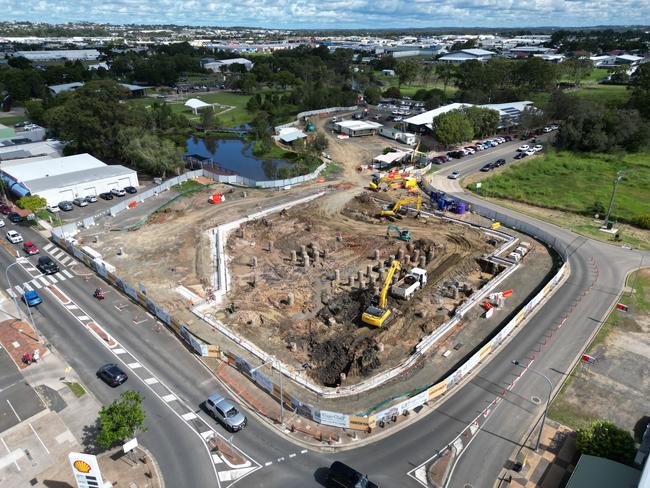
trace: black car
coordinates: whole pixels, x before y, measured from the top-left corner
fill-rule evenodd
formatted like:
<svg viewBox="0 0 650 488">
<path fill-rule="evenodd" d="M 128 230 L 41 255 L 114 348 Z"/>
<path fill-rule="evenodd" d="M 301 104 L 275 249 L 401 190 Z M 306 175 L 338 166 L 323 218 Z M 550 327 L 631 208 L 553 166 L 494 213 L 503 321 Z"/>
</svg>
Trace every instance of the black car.
<svg viewBox="0 0 650 488">
<path fill-rule="evenodd" d="M 123 189 L 127 192 L 125 193 L 133 194 L 137 193 L 137 188 L 136 188 L 133 186 L 127 186 Z"/>
<path fill-rule="evenodd" d="M 380 488 L 376 484 L 370 481 L 367 476 L 359 472 L 353 468 L 339 461 L 336 461 L 330 466 L 327 479 L 330 486 L 336 486 L 346 488 Z"/>
<path fill-rule="evenodd" d="M 97 376 L 110 386 L 112 387 L 116 387 L 122 384 L 127 381 L 128 377 L 119 367 L 119 366 L 113 363 L 109 363 L 101 367 L 97 372 Z"/>
<path fill-rule="evenodd" d="M 500 167 L 506 164 L 506 163 L 505 159 L 498 159 L 493 163 L 493 167 L 495 168 Z"/>
<path fill-rule="evenodd" d="M 106 193 L 102 193 L 98 196 L 101 196 L 99 197 L 105 200 L 112 200 L 114 197 L 111 192 L 104 192 Z"/>
<path fill-rule="evenodd" d="M 59 209 L 65 211 L 72 211 L 73 209 L 74 208 L 72 203 L 68 201 L 63 201 L 58 204 Z"/>
<path fill-rule="evenodd" d="M 439 165 L 444 163 L 444 159 L 443 161 L 440 157 L 435 157 L 431 159 L 431 161 L 433 164 L 437 164 Z"/>
<path fill-rule="evenodd" d="M 448 156 L 452 158 L 459 159 L 465 156 L 465 153 L 462 151 L 450 151 L 452 152 L 448 152 L 447 155 Z"/>
<path fill-rule="evenodd" d="M 58 273 L 59 269 L 58 265 L 48 256 L 40 256 L 37 263 L 37 268 L 46 275 Z"/>
<path fill-rule="evenodd" d="M 17 223 L 22 222 L 27 219 L 24 217 L 15 212 L 13 212 L 9 214 L 8 217 L 11 222 Z"/>
<path fill-rule="evenodd" d="M 513 139 L 513 137 L 509 135 L 504 135 L 506 136 L 503 136 L 506 142 L 511 142 Z"/>
<path fill-rule="evenodd" d="M 488 163 L 481 167 L 480 171 L 482 172 L 486 172 L 490 171 L 494 168 L 493 163 Z"/>
<path fill-rule="evenodd" d="M 527 156 L 525 152 L 521 151 L 523 152 L 518 152 L 514 157 L 514 159 L 519 160 L 525 158 Z"/>
</svg>

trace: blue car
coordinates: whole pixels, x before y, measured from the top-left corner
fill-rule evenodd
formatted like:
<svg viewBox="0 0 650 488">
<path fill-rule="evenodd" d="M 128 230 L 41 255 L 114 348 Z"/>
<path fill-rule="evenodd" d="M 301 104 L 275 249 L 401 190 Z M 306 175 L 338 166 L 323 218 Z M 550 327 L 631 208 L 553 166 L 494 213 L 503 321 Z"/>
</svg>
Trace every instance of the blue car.
<svg viewBox="0 0 650 488">
<path fill-rule="evenodd" d="M 23 294 L 22 299 L 29 307 L 32 307 L 42 303 L 42 299 L 41 298 L 36 291 L 30 290 L 31 291 L 27 291 Z"/>
</svg>

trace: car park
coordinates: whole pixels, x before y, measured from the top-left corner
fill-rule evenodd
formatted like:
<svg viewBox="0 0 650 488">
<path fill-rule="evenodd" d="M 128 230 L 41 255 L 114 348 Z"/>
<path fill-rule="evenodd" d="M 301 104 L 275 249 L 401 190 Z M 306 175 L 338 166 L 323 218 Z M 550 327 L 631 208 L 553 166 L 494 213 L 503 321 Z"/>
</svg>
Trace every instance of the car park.
<svg viewBox="0 0 650 488">
<path fill-rule="evenodd" d="M 73 201 L 74 204 L 80 207 L 84 207 L 88 205 L 88 203 L 85 198 L 79 197 L 81 198 L 75 198 Z"/>
<path fill-rule="evenodd" d="M 11 230 L 6 233 L 6 236 L 7 240 L 13 244 L 23 242 L 23 237 L 17 232 L 13 230 Z"/>
<path fill-rule="evenodd" d="M 247 417 L 239 411 L 232 402 L 220 395 L 215 393 L 209 397 L 205 402 L 205 408 L 212 417 L 223 425 L 227 429 L 233 433 L 242 429 L 247 425 Z"/>
<path fill-rule="evenodd" d="M 519 160 L 524 158 L 528 155 L 524 152 L 517 152 L 514 157 L 514 159 Z"/>
<path fill-rule="evenodd" d="M 85 201 L 89 203 L 93 203 L 97 202 L 97 197 L 94 195 L 89 195 L 85 197 Z"/>
<path fill-rule="evenodd" d="M 454 171 L 448 175 L 448 178 L 451 179 L 459 179 L 461 175 L 459 171 Z"/>
<path fill-rule="evenodd" d="M 29 241 L 23 244 L 23 248 L 26 253 L 26 254 L 31 255 L 38 254 L 39 250 L 33 242 Z"/>
<path fill-rule="evenodd" d="M 116 364 L 112 363 L 104 365 L 97 371 L 97 376 L 111 387 L 116 387 L 122 384 L 127 381 L 128 377 L 126 373 Z"/>
<path fill-rule="evenodd" d="M 25 304 L 29 307 L 32 307 L 42 303 L 42 299 L 41 298 L 36 291 L 32 290 L 28 290 L 22 295 L 22 299 Z"/>
<path fill-rule="evenodd" d="M 334 461 L 331 465 L 329 469 L 327 478 L 328 486 L 333 486 L 345 488 L 379 488 L 379 486 L 369 480 L 367 476 L 359 472 L 353 468 L 339 461 Z"/>
<path fill-rule="evenodd" d="M 116 196 L 121 197 L 125 196 L 126 194 L 126 192 L 122 189 L 117 188 L 113 188 L 112 190 L 111 188 L 111 193 Z"/>
<path fill-rule="evenodd" d="M 536 151 L 533 149 L 529 149 L 524 153 L 528 156 L 531 156 L 536 154 Z"/>
<path fill-rule="evenodd" d="M 41 256 L 38 260 L 36 265 L 39 270 L 46 275 L 58 273 L 59 269 L 58 265 L 48 256 Z"/>
<path fill-rule="evenodd" d="M 73 205 L 71 202 L 67 201 L 63 201 L 58 204 L 58 208 L 59 206 L 60 210 L 67 211 L 72 211 L 73 209 Z"/>
<path fill-rule="evenodd" d="M 528 151 L 530 148 L 530 146 L 526 144 L 525 144 L 518 147 L 517 151 L 522 152 Z"/>
<path fill-rule="evenodd" d="M 99 197 L 105 200 L 111 200 L 114 198 L 112 193 L 108 192 L 107 192 L 99 194 Z"/>
<path fill-rule="evenodd" d="M 46 206 L 46 210 L 52 213 L 56 213 L 60 211 L 58 205 L 53 205 L 49 204 Z"/>
<path fill-rule="evenodd" d="M 488 163 L 481 167 L 480 171 L 483 172 L 487 172 L 492 170 L 493 169 L 493 165 L 492 163 Z"/>
<path fill-rule="evenodd" d="M 137 188 L 133 186 L 128 186 L 124 188 L 124 191 L 129 194 L 133 194 L 137 193 Z"/>
<path fill-rule="evenodd" d="M 9 220 L 14 223 L 18 223 L 22 222 L 26 220 L 23 216 L 15 212 L 13 212 L 8 215 Z"/>
<path fill-rule="evenodd" d="M 532 148 L 535 152 L 539 152 L 543 150 L 543 146 L 541 144 L 537 144 Z"/>
</svg>

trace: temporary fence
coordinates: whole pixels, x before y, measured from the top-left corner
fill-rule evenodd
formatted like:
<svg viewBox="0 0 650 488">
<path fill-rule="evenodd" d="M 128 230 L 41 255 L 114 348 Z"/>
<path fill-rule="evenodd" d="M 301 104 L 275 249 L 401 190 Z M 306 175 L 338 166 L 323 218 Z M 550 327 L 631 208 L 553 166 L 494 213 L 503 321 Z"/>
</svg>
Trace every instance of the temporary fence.
<svg viewBox="0 0 650 488">
<path fill-rule="evenodd" d="M 325 116 L 329 115 L 333 113 L 342 112 L 349 112 L 357 110 L 359 106 L 355 106 L 345 107 L 333 107 L 314 110 L 301 112 L 296 115 L 296 120 L 285 124 L 273 127 L 277 133 L 281 129 L 295 126 L 299 124 L 301 120 L 306 117 L 317 116 Z"/>
</svg>

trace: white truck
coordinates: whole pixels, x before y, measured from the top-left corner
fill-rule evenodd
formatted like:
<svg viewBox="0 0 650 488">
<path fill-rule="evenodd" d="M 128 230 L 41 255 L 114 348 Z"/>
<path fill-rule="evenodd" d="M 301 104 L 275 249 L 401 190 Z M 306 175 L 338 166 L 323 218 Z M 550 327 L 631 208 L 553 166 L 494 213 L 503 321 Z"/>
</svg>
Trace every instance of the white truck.
<svg viewBox="0 0 650 488">
<path fill-rule="evenodd" d="M 421 268 L 416 268 L 411 269 L 406 276 L 401 279 L 391 287 L 391 292 L 394 296 L 408 300 L 410 300 L 416 291 L 426 285 L 427 281 L 427 271 Z"/>
</svg>

